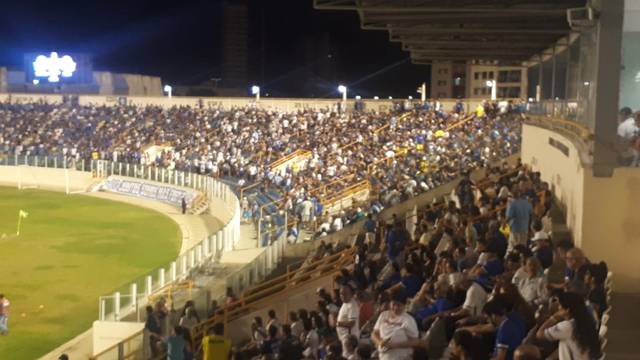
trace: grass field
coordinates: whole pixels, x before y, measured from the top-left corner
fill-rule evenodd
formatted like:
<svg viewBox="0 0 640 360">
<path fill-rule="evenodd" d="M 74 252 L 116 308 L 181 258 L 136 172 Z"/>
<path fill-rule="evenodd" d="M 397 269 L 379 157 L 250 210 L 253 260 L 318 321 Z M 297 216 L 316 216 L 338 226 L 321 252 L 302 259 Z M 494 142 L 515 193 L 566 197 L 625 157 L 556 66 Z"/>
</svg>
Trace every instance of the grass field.
<svg viewBox="0 0 640 360">
<path fill-rule="evenodd" d="M 174 259 L 179 251 L 181 235 L 177 224 L 163 214 L 136 206 L 79 195 L 69 196 L 61 193 L 0 187 L 0 235 L 7 234 L 0 241 L 0 290 L 11 302 L 9 323 L 10 335 L 0 337 L 0 359 L 7 360 L 36 359 L 91 327 L 98 314 L 98 297 L 161 265 L 165 265 Z M 20 208 L 28 212 L 19 237 L 14 236 Z"/>
</svg>

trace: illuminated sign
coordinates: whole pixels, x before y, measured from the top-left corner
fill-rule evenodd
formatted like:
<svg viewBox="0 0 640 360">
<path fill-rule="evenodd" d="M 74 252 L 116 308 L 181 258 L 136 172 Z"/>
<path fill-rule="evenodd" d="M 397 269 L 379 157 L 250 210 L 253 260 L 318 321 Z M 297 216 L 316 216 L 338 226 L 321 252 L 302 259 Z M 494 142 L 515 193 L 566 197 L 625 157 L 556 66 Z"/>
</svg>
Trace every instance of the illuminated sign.
<svg viewBox="0 0 640 360">
<path fill-rule="evenodd" d="M 71 77 L 76 70 L 77 64 L 69 55 L 65 55 L 60 58 L 56 52 L 52 52 L 49 57 L 42 55 L 38 55 L 33 63 L 34 73 L 35 77 L 46 77 L 49 82 L 59 82 L 61 76 L 66 78 Z"/>
</svg>

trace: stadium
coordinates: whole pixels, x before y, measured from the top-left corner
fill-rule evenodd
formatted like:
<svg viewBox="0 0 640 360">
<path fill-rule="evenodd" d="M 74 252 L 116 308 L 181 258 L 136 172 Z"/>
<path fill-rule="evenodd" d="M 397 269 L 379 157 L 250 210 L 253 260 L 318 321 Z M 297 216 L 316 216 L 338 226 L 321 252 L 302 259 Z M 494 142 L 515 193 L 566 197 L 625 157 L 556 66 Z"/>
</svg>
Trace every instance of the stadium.
<svg viewBox="0 0 640 360">
<path fill-rule="evenodd" d="M 573 360 L 630 359 L 638 357 L 640 273 L 637 262 L 640 217 L 634 209 L 640 197 L 640 48 L 640 5 L 631 0 L 465 1 L 459 4 L 443 1 L 308 0 L 299 20 L 320 26 L 316 17 L 328 17 L 328 27 L 358 18 L 358 33 L 384 33 L 381 49 L 401 44 L 405 59 L 360 78 L 354 75 L 327 85 L 332 62 L 368 68 L 345 55 L 325 56 L 266 81 L 263 63 L 262 82 L 247 82 L 246 63 L 251 54 L 271 55 L 249 28 L 255 21 L 263 33 L 282 31 L 259 19 L 252 1 L 221 1 L 222 50 L 223 80 L 206 73 L 201 84 L 170 84 L 171 70 L 150 77 L 119 68 L 95 71 L 107 57 L 96 50 L 23 52 L 17 65 L 0 68 L 0 359 L 22 360 L 345 359 Z M 301 45 L 291 36 L 275 47 L 307 47 L 307 52 L 324 51 L 321 35 Z M 429 75 L 405 80 L 407 62 Z M 366 88 L 361 84 L 383 74 L 395 80 Z M 347 33 L 340 46 L 359 48 Z M 387 86 L 395 96 L 373 96 Z M 149 15 L 150 23 L 165 24 L 166 19 Z M 134 29 L 125 33 L 151 42 Z M 152 60 L 133 57 L 133 63 Z"/>
</svg>

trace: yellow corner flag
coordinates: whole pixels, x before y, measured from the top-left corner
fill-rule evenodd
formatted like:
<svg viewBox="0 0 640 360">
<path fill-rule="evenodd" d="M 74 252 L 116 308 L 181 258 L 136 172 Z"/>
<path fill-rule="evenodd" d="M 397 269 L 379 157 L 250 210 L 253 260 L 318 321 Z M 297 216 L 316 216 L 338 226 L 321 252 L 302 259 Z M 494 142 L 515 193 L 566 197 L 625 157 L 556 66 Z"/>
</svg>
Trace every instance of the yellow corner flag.
<svg viewBox="0 0 640 360">
<path fill-rule="evenodd" d="M 16 235 L 19 236 L 20 232 L 21 224 L 23 218 L 27 218 L 29 213 L 21 209 L 19 211 L 19 215 L 17 227 L 17 231 Z"/>
</svg>

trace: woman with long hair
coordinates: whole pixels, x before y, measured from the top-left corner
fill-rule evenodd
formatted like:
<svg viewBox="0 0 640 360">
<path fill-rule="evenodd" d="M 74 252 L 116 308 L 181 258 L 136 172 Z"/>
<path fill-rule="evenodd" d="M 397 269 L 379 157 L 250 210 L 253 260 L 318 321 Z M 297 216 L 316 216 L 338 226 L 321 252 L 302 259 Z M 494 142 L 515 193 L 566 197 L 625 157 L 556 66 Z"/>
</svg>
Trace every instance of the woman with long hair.
<svg viewBox="0 0 640 360">
<path fill-rule="evenodd" d="M 546 339 L 550 341 L 559 341 L 559 360 L 595 360 L 601 358 L 601 348 L 594 318 L 591 312 L 586 305 L 583 297 L 576 293 L 570 292 L 566 292 L 559 295 L 559 299 L 560 309 L 552 316 L 543 323 L 537 331 L 536 336 L 541 339 Z"/>
</svg>

